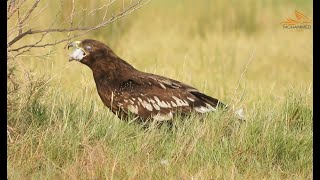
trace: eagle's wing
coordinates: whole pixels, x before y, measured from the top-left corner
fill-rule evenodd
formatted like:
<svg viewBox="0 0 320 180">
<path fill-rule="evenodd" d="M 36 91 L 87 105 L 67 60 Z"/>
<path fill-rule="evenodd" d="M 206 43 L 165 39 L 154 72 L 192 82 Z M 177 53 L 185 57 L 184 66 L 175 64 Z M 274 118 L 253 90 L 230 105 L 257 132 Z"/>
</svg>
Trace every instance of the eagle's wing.
<svg viewBox="0 0 320 180">
<path fill-rule="evenodd" d="M 144 119 L 151 118 L 158 120 L 168 120 L 172 118 L 174 114 L 179 113 L 183 114 L 185 113 L 189 113 L 193 110 L 200 113 L 204 113 L 212 111 L 219 107 L 227 107 L 217 100 L 200 92 L 196 89 L 192 87 L 175 80 L 170 79 L 165 77 L 146 73 L 139 73 L 128 77 L 117 89 L 115 92 L 114 102 L 123 112 L 134 114 Z"/>
</svg>

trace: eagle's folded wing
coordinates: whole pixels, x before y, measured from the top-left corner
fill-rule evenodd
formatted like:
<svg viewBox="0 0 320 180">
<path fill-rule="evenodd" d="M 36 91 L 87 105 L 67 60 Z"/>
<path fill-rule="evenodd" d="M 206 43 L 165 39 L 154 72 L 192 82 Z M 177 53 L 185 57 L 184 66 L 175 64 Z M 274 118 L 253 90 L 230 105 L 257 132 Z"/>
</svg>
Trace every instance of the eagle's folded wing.
<svg viewBox="0 0 320 180">
<path fill-rule="evenodd" d="M 192 87 L 171 79 L 156 75 L 144 73 L 130 77 L 129 76 L 127 81 L 120 85 L 115 93 L 114 102 L 121 110 L 128 114 L 129 113 L 136 115 L 145 119 L 150 118 L 157 120 L 168 120 L 172 118 L 174 114 L 179 113 L 184 114 L 193 111 L 204 113 L 216 110 L 217 107 L 224 107 L 224 105 L 216 99 L 199 92 L 198 90 Z"/>
</svg>

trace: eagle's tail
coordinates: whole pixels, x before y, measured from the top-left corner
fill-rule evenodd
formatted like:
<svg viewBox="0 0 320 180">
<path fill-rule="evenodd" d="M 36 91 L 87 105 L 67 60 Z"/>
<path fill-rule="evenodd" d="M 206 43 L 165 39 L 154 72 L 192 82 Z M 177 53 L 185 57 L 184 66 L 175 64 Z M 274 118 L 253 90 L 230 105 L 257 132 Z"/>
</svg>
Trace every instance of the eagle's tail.
<svg viewBox="0 0 320 180">
<path fill-rule="evenodd" d="M 234 113 L 236 118 L 238 118 L 240 120 L 245 120 L 245 113 L 243 109 L 243 108 L 236 110 L 235 111 L 227 105 L 223 103 L 217 99 L 214 98 L 199 92 L 190 92 L 194 95 L 203 101 L 209 104 L 217 109 L 230 110 L 232 110 Z"/>
<path fill-rule="evenodd" d="M 202 100 L 202 101 L 211 105 L 211 106 L 216 108 L 217 109 L 226 109 L 229 107 L 217 99 L 214 98 L 204 94 L 197 91 L 192 91 L 194 92 L 190 92 L 198 98 Z"/>
</svg>

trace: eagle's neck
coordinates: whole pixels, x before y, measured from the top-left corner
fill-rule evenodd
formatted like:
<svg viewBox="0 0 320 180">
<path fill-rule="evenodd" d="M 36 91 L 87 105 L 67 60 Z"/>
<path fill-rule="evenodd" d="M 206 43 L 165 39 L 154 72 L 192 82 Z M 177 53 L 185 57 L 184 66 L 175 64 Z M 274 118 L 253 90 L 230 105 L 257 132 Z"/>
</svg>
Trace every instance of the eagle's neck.
<svg viewBox="0 0 320 180">
<path fill-rule="evenodd" d="M 97 63 L 93 64 L 91 68 L 93 72 L 94 79 L 96 84 L 97 90 L 101 99 L 102 99 L 106 106 L 110 108 L 112 99 L 112 95 L 114 94 L 116 89 L 131 76 L 131 74 L 137 71 L 136 69 L 135 69 L 129 64 L 119 58 L 115 59 L 113 59 L 109 61 L 97 61 Z"/>
<path fill-rule="evenodd" d="M 129 74 L 137 71 L 135 68 L 123 60 L 119 58 L 115 58 L 117 59 L 98 61 L 91 66 L 90 68 L 92 69 L 94 78 L 96 81 L 105 84 L 106 82 L 108 86 L 111 87 L 119 85 L 118 83 L 122 83 L 123 80 L 128 80 L 125 78 L 127 78 Z"/>
</svg>

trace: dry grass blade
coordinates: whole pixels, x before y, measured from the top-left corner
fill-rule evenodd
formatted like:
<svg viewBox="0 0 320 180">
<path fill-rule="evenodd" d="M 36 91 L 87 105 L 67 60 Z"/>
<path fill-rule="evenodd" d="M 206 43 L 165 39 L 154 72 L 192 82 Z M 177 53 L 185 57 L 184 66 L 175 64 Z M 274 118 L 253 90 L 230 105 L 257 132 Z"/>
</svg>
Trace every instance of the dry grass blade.
<svg viewBox="0 0 320 180">
<path fill-rule="evenodd" d="M 236 99 L 238 89 L 240 86 L 240 85 L 245 73 L 246 73 L 247 70 L 249 65 L 253 59 L 255 54 L 256 49 L 255 48 L 252 52 L 250 59 L 248 60 L 243 71 L 242 72 L 238 81 L 238 83 L 236 87 L 234 92 L 234 96 L 233 98 L 235 101 L 235 103 L 233 103 L 233 109 L 234 109 L 240 104 L 243 99 L 244 94 L 245 90 L 245 89 L 243 90 L 241 95 L 240 98 Z"/>
</svg>

